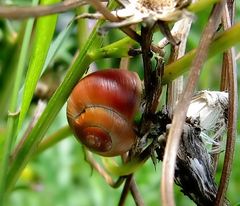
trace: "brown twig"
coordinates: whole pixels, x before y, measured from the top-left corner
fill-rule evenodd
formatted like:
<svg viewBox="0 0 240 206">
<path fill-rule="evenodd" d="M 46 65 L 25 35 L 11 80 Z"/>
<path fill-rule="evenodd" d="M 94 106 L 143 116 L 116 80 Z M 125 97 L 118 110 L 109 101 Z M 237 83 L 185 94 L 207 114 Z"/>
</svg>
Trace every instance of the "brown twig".
<svg viewBox="0 0 240 206">
<path fill-rule="evenodd" d="M 119 22 L 120 20 L 120 19 L 112 14 L 107 8 L 102 5 L 100 1 L 96 0 L 85 0 L 90 4 L 100 13 L 108 20 L 112 22 Z M 120 29 L 126 34 L 130 37 L 138 42 L 141 42 L 141 36 L 140 36 L 132 29 L 128 27 L 121 27 Z"/>
<path fill-rule="evenodd" d="M 144 206 L 144 202 L 142 197 L 137 187 L 136 183 L 134 179 L 134 178 L 133 176 L 131 182 L 130 186 L 130 190 L 136 205 L 139 206 Z"/>
<path fill-rule="evenodd" d="M 65 12 L 83 5 L 87 2 L 83 0 L 67 0 L 60 3 L 52 4 L 52 5 L 32 6 L 28 6 L 22 7 L 18 6 L 0 5 L 0 17 L 4 18 L 13 19 L 22 19 L 32 17 L 37 17 L 44 16 L 57 13 Z"/>
<path fill-rule="evenodd" d="M 122 193 L 121 192 L 121 196 L 118 204 L 119 206 L 123 206 L 125 203 L 127 195 L 129 191 L 130 189 L 131 191 L 131 193 L 134 199 L 136 205 L 138 206 L 142 206 L 144 205 L 143 200 L 136 186 L 133 176 L 133 174 L 131 174 L 127 176 Z"/>
<path fill-rule="evenodd" d="M 223 91 L 228 91 L 229 85 L 229 79 L 228 75 L 229 71 L 229 66 L 233 65 L 232 64 L 231 62 L 232 62 L 231 54 L 230 55 L 229 51 L 223 53 L 223 58 L 221 74 L 220 90 Z M 230 11 L 230 9 L 234 9 L 234 7 L 232 6 L 225 6 L 222 19 L 223 29 L 226 30 L 231 27 L 231 26 L 233 23 L 233 17 L 230 16 L 230 12 L 232 15 L 234 12 L 235 11 Z M 216 153 L 212 154 L 213 165 L 214 173 L 216 173 L 219 157 L 220 154 L 219 153 Z M 222 141 L 222 136 L 215 140 L 218 142 Z M 212 148 L 217 147 L 215 146 L 217 145 L 213 144 Z"/>
<path fill-rule="evenodd" d="M 162 181 L 161 186 L 162 202 L 164 206 L 174 206 L 175 204 L 173 191 L 174 175 L 175 165 L 176 161 L 176 157 L 182 131 L 186 116 L 186 113 L 192 97 L 193 92 L 198 80 L 200 73 L 201 68 L 204 62 L 207 57 L 208 49 L 211 42 L 214 34 L 216 30 L 216 26 L 219 21 L 220 15 L 223 9 L 224 1 L 220 1 L 219 3 L 215 5 L 213 9 L 207 25 L 202 35 L 199 46 L 196 51 L 196 55 L 192 63 L 188 80 L 186 86 L 186 88 L 182 95 L 180 100 L 176 107 L 174 114 L 170 131 L 167 140 L 163 162 L 162 171 Z"/>
<path fill-rule="evenodd" d="M 221 205 L 222 205 L 225 199 L 225 195 L 227 188 L 231 171 L 233 159 L 234 152 L 234 148 L 236 136 L 237 111 L 237 70 L 235 57 L 235 53 L 233 49 L 231 49 L 227 51 L 226 55 L 228 66 L 228 78 L 229 82 L 228 83 L 229 98 L 228 121 L 228 126 L 227 139 L 224 162 L 223 168 L 217 195 L 215 204 L 216 206 Z M 233 8 L 233 7 L 225 5 L 224 12 L 224 19 L 223 23 L 226 30 L 228 28 L 232 26 L 231 19 L 232 19 L 230 15 L 234 13 L 233 11 L 229 12 L 228 13 L 228 8 Z"/>
<path fill-rule="evenodd" d="M 121 194 L 120 200 L 119 201 L 118 206 L 124 206 L 126 199 L 128 193 L 130 188 L 130 184 L 132 179 L 132 174 L 128 176 L 127 177 L 127 178 L 125 182 L 123 190 Z"/>
<path fill-rule="evenodd" d="M 152 56 L 151 49 L 153 49 L 152 40 L 153 32 L 156 25 L 155 22 L 154 24 L 146 26 L 142 26 L 141 33 L 142 39 L 144 39 L 141 44 L 144 70 L 144 81 L 145 91 L 144 98 L 146 102 L 146 103 L 140 127 L 140 136 L 145 136 L 145 134 L 149 131 L 150 127 L 152 121 L 151 118 L 156 112 L 159 102 L 159 98 L 161 94 L 162 89 L 161 82 L 163 74 L 163 68 L 164 68 L 162 52 L 159 48 L 156 48 L 157 53 L 157 65 L 155 69 L 156 70 L 152 69 L 151 56 Z"/>
<path fill-rule="evenodd" d="M 101 165 L 97 163 L 93 157 L 92 153 L 87 150 L 85 150 L 85 157 L 87 162 L 89 162 L 92 167 L 104 178 L 107 183 L 108 184 L 112 187 L 114 188 L 118 188 L 123 182 L 125 178 L 124 177 L 120 177 L 116 180 L 118 181 L 114 181 L 110 175 L 100 166 Z"/>
<path fill-rule="evenodd" d="M 151 55 L 151 51 L 150 46 L 152 42 L 153 30 L 155 26 L 156 25 L 151 25 L 147 26 L 142 26 L 141 29 L 141 33 L 142 39 L 144 39 L 145 40 L 141 42 L 142 54 L 143 63 L 144 71 L 144 79 L 145 95 L 146 97 L 150 93 L 152 93 L 153 83 L 151 80 L 152 74 Z M 148 100 L 147 102 L 149 102 Z"/>
</svg>

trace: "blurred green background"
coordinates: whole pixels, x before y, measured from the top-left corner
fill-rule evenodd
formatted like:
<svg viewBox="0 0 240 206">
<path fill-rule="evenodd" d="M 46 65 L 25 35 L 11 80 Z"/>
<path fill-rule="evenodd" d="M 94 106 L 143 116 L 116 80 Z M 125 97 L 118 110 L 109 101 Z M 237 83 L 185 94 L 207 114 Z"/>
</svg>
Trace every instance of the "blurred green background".
<svg viewBox="0 0 240 206">
<path fill-rule="evenodd" d="M 121 194 L 122 188 L 114 189 L 107 185 L 99 174 L 91 168 L 89 164 L 85 161 L 81 145 L 71 136 L 36 157 L 28 164 L 10 197 L 7 206 L 96 206 L 101 205 L 108 206 L 117 205 Z M 146 164 L 136 172 L 135 178 L 143 198 L 146 205 L 159 205 L 160 198 L 161 166 L 161 162 L 154 167 L 151 160 L 148 160 Z M 70 34 L 63 42 L 60 49 L 46 72 L 53 73 L 53 79 L 58 80 L 57 72 L 64 73 L 70 63 L 77 48 L 77 38 L 82 37 L 74 28 Z M 206 89 L 213 90 L 219 90 L 219 86 L 221 66 L 221 56 L 219 55 L 206 62 L 203 69 L 198 86 L 198 90 Z M 229 185 L 227 196 L 232 205 L 240 203 L 240 162 L 238 158 L 240 155 L 240 137 L 238 134 L 233 169 Z M 189 36 L 187 50 L 190 50 L 196 47 L 204 27 L 210 10 L 198 13 L 194 22 Z M 67 124 L 65 106 L 61 111 L 48 132 L 50 134 Z M 196 205 L 180 192 L 180 188 L 175 186 L 176 194 L 176 201 L 178 206 Z M 55 35 L 65 28 L 68 23 L 74 14 L 70 12 L 66 14 L 61 14 L 58 20 L 58 29 Z M 118 59 L 113 60 L 105 59 L 95 63 L 100 68 L 117 67 L 119 63 Z M 106 44 L 120 38 L 124 35 L 116 30 L 112 30 L 105 43 Z M 135 70 L 141 73 L 142 69 L 141 59 L 138 57 L 131 61 L 131 67 Z M 17 32 L 20 27 L 21 21 L 8 21 L 8 24 Z M 240 22 L 240 2 L 237 0 L 236 22 Z M 5 35 L 3 26 L 6 22 L 0 18 L 0 37 Z M 4 50 L 0 46 L 0 63 L 7 59 L 4 55 Z M 134 205 L 133 198 L 129 194 L 126 205 Z M 13 2 L 20 5 L 27 4 L 31 1 L 18 0 Z M 218 171 L 217 178 L 219 178 L 222 164 L 223 154 L 221 154 L 221 160 Z M 153 37 L 157 41 L 162 37 L 159 32 Z M 36 106 L 36 101 L 33 101 L 31 106 L 32 112 Z M 240 46 L 236 45 L 236 52 L 240 53 Z M 240 131 L 240 124 L 238 121 L 238 131 Z M 2 40 L 5 38 L 0 38 L 0 45 Z M 238 66 L 240 66 L 240 60 L 238 60 Z M 240 79 L 240 73 L 237 78 Z"/>
</svg>

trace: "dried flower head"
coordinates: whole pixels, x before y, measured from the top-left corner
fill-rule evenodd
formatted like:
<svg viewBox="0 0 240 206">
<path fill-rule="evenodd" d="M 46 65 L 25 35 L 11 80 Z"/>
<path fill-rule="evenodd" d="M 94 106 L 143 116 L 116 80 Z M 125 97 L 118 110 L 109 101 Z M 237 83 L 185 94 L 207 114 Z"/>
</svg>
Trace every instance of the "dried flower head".
<svg viewBox="0 0 240 206">
<path fill-rule="evenodd" d="M 123 21 L 115 23 L 110 23 L 109 26 L 116 27 L 118 27 L 125 26 L 142 22 L 145 23 L 149 23 L 147 22 L 153 23 L 157 21 L 175 21 L 181 18 L 185 15 L 188 14 L 184 8 L 186 8 L 191 2 L 191 0 L 121 0 L 120 2 L 124 8 L 118 10 L 113 12 L 114 15 L 122 19 L 123 19 Z"/>
</svg>

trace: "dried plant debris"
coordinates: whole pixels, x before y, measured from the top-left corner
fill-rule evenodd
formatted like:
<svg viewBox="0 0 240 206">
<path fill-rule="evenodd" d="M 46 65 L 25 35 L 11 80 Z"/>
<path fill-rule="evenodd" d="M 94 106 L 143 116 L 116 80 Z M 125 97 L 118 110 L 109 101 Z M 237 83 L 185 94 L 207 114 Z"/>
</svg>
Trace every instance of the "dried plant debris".
<svg viewBox="0 0 240 206">
<path fill-rule="evenodd" d="M 192 2 L 189 0 L 135 0 L 120 0 L 119 2 L 121 3 L 124 8 L 118 10 L 113 12 L 114 15 L 121 19 L 123 19 L 123 21 L 116 23 L 111 23 L 107 26 L 116 27 L 125 26 L 142 22 L 145 23 L 151 22 L 155 22 L 159 20 L 162 21 L 175 21 L 189 14 L 190 13 L 183 9 L 185 8 Z"/>
<path fill-rule="evenodd" d="M 192 0 L 118 0 L 119 4 L 123 7 L 118 9 L 110 12 L 121 21 L 115 22 L 111 22 L 105 25 L 104 28 L 122 27 L 134 24 L 141 23 L 152 24 L 157 21 L 169 22 L 176 21 L 186 16 L 194 16 L 189 12 L 185 8 L 191 4 Z M 87 13 L 88 14 L 83 14 L 78 16 L 77 18 L 92 18 L 103 19 L 105 18 L 104 14 L 96 13 L 91 14 Z"/>
<path fill-rule="evenodd" d="M 228 100 L 228 92 L 220 92 L 203 90 L 195 94 L 192 100 L 187 113 L 187 117 L 194 119 L 199 119 L 201 130 L 201 136 L 210 150 L 208 151 L 212 153 L 217 153 L 221 152 L 223 143 L 219 142 L 226 131 L 227 125 Z"/>
<path fill-rule="evenodd" d="M 177 155 L 175 170 L 175 183 L 182 188 L 182 192 L 195 202 L 198 206 L 214 205 L 215 198 L 217 193 L 217 186 L 214 180 L 214 170 L 211 156 L 211 152 L 208 147 L 209 142 L 216 143 L 215 136 L 221 129 L 221 136 L 226 130 L 228 99 L 228 94 L 224 92 L 219 92 L 201 91 L 194 96 L 191 102 L 188 112 L 188 116 L 185 122 Z M 164 109 L 158 113 L 153 121 L 153 129 L 149 134 L 149 138 L 153 138 L 153 146 L 155 150 L 155 155 L 158 160 L 162 160 L 168 132 L 171 126 L 171 116 L 166 109 Z M 209 134 L 208 139 L 213 139 L 213 141 L 207 140 L 204 137 Z M 225 201 L 225 205 L 228 205 L 227 201 Z"/>
</svg>

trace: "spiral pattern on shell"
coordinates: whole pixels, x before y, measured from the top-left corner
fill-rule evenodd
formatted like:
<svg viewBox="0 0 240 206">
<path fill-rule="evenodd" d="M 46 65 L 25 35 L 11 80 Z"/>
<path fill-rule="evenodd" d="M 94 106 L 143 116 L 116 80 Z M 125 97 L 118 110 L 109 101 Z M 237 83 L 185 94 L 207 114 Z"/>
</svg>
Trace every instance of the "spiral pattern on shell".
<svg viewBox="0 0 240 206">
<path fill-rule="evenodd" d="M 78 140 L 82 143 L 89 149 L 94 152 L 104 156 L 113 156 L 120 155 L 130 150 L 136 140 L 136 136 L 133 127 L 133 120 L 140 103 L 142 89 L 141 86 L 141 82 L 137 74 L 126 70 L 114 69 L 109 69 L 92 73 L 80 80 L 73 90 L 69 98 L 67 105 L 67 116 L 69 124 Z"/>
</svg>

